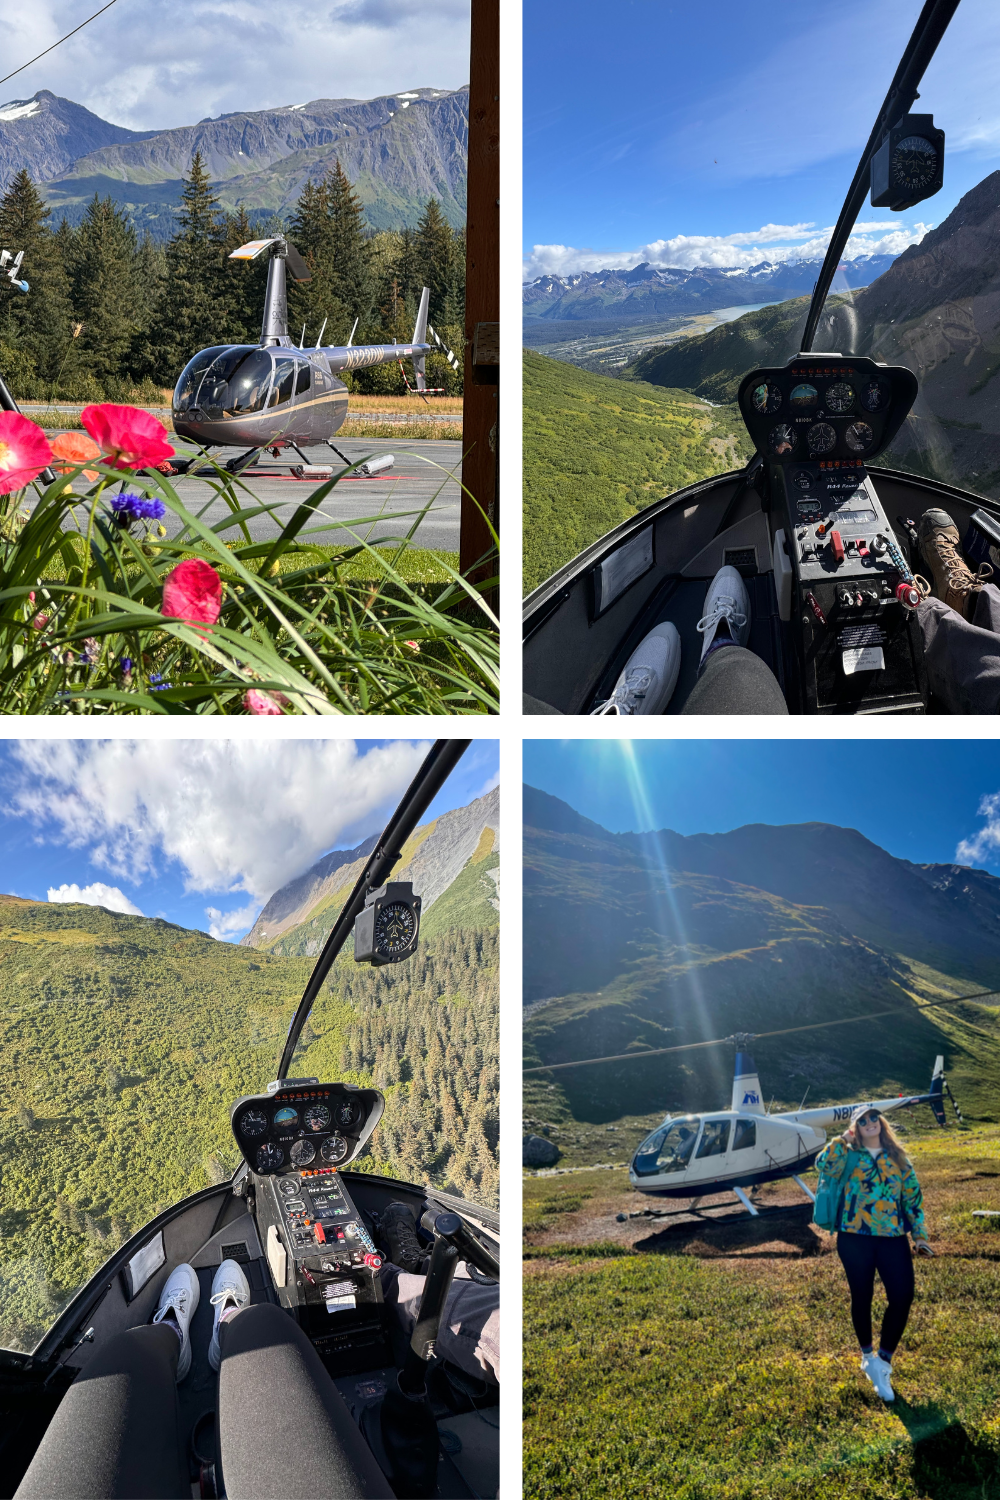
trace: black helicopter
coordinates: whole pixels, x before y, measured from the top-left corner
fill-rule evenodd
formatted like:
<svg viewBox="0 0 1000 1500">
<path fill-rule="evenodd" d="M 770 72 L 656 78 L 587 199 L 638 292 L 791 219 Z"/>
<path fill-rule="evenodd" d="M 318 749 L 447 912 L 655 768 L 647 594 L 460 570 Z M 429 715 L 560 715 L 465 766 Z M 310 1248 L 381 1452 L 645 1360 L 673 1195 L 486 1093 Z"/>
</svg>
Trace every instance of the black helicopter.
<svg viewBox="0 0 1000 1500">
<path fill-rule="evenodd" d="M 621 675 L 637 646 L 659 626 L 674 626 L 680 636 L 680 677 L 663 713 L 682 714 L 695 685 L 703 645 L 698 630 L 711 581 L 727 565 L 740 574 L 750 600 L 748 647 L 771 671 L 789 714 L 947 713 L 954 711 L 929 686 L 917 614 L 926 567 L 918 543 L 917 519 L 930 508 L 943 508 L 956 524 L 971 569 L 1000 563 L 1000 502 L 942 481 L 922 448 L 948 445 L 947 428 L 977 430 L 981 452 L 994 454 L 979 472 L 995 469 L 995 394 L 971 371 L 968 391 L 937 418 L 931 404 L 942 367 L 954 352 L 943 332 L 952 303 L 924 287 L 927 311 L 900 329 L 881 323 L 869 358 L 858 347 L 858 318 L 852 304 L 828 300 L 847 242 L 869 191 L 873 203 L 899 212 L 936 193 L 943 183 L 944 137 L 929 115 L 909 114 L 925 71 L 957 8 L 958 0 L 926 0 L 858 165 L 817 280 L 800 340 L 771 364 L 746 371 L 737 399 L 755 451 L 746 467 L 693 484 L 637 512 L 560 568 L 525 599 L 523 617 L 524 712 L 531 714 L 606 713 Z M 917 455 L 910 472 L 885 466 L 881 456 L 904 430 Z M 990 320 L 985 286 L 967 320 Z M 920 382 L 902 360 L 920 369 Z M 940 336 L 933 352 L 926 335 Z"/>
<path fill-rule="evenodd" d="M 245 1447 L 251 1436 L 266 1448 L 258 1480 L 233 1492 L 294 1497 L 471 1497 L 496 1495 L 499 1483 L 499 1387 L 454 1366 L 434 1348 L 447 1294 L 463 1261 L 470 1280 L 493 1286 L 499 1279 L 499 1217 L 494 1211 L 429 1187 L 349 1169 L 378 1125 L 385 1099 L 375 1088 L 289 1076 L 300 1035 L 336 957 L 353 931 L 355 961 L 378 965 L 406 960 L 417 947 L 421 902 L 408 883 L 388 880 L 406 841 L 471 742 L 449 739 L 434 743 L 385 829 L 334 925 L 292 1018 L 273 1082 L 233 1102 L 229 1120 L 242 1161 L 231 1179 L 189 1196 L 157 1215 L 111 1256 L 62 1311 L 30 1354 L 0 1349 L 0 1492 L 4 1495 L 195 1495 L 225 1497 L 227 1461 L 245 1475 Z M 88 1368 L 113 1381 L 100 1366 L 113 1340 L 149 1324 L 174 1267 L 193 1268 L 201 1288 L 192 1325 L 190 1372 L 177 1387 L 148 1391 L 134 1370 L 121 1373 L 123 1420 L 143 1410 L 148 1420 L 130 1470 L 109 1472 L 106 1488 L 84 1487 L 74 1464 L 44 1468 L 50 1427 L 59 1442 L 59 1415 L 72 1391 L 86 1414 Z M 258 1375 L 254 1409 L 235 1409 L 222 1382 L 242 1378 L 225 1352 L 214 1364 L 208 1338 L 213 1316 L 208 1290 L 223 1268 L 236 1262 L 250 1285 L 249 1312 L 261 1308 L 272 1338 L 239 1354 L 263 1370 L 276 1340 L 283 1350 L 273 1388 Z M 427 1276 L 412 1331 L 408 1335 L 383 1301 L 379 1272 L 388 1251 L 386 1209 L 399 1202 L 410 1209 Z M 175 1473 L 182 1489 L 162 1488 L 164 1470 Z"/>
<path fill-rule="evenodd" d="M 287 329 L 286 266 L 297 283 L 312 279 L 307 264 L 287 237 L 274 236 L 245 243 L 228 258 L 249 261 L 270 250 L 261 338 L 257 345 L 219 345 L 202 350 L 187 363 L 177 382 L 171 403 L 174 428 L 179 437 L 192 439 L 203 448 L 240 447 L 246 451 L 225 465 L 233 473 L 254 464 L 265 449 L 276 456 L 286 447 L 296 452 L 310 478 L 320 466 L 310 465 L 302 449 L 326 444 L 346 463 L 331 441 L 347 417 L 349 396 L 339 373 L 405 359 L 412 359 L 417 393 L 426 393 L 425 357 L 433 346 L 426 342 L 429 290 L 423 287 L 411 344 L 322 346 L 325 319 L 315 346 L 295 348 Z M 172 463 L 173 472 L 183 472 L 201 459 Z"/>
</svg>

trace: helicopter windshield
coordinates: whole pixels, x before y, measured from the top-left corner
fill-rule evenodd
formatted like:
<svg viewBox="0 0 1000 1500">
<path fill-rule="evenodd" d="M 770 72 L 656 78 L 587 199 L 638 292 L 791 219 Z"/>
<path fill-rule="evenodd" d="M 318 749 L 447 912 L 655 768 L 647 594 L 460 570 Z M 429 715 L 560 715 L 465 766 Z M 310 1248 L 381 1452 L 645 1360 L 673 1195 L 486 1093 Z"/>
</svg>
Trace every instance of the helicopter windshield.
<svg viewBox="0 0 1000 1500">
<path fill-rule="evenodd" d="M 634 1158 L 633 1169 L 637 1175 L 653 1175 L 684 1170 L 690 1161 L 700 1122 L 695 1118 L 687 1118 L 670 1122 L 655 1132 L 641 1145 Z"/>
<path fill-rule="evenodd" d="M 255 346 L 224 346 L 202 351 L 192 359 L 182 373 L 175 389 L 173 407 L 176 416 L 196 409 L 202 420 L 220 420 L 227 416 L 250 413 L 262 409 L 266 399 L 272 366 L 271 355 Z"/>
<path fill-rule="evenodd" d="M 982 20 L 960 5 L 921 80 L 919 110 L 938 109 L 933 122 L 947 133 L 943 189 L 914 207 L 894 213 L 865 206 L 845 250 L 844 261 L 856 265 L 873 249 L 873 230 L 885 232 L 895 258 L 884 270 L 879 264 L 867 286 L 848 288 L 841 262 L 819 316 L 812 349 L 870 356 L 880 363 L 905 366 L 917 376 L 920 394 L 889 448 L 871 464 L 937 480 L 994 500 L 1000 496 L 1000 281 L 994 247 L 1000 234 L 1000 161 L 996 148 L 1000 115 L 992 89 L 966 88 L 969 58 L 982 40 Z M 900 142 L 897 152 L 907 172 L 905 147 L 926 143 L 913 136 Z M 885 224 L 870 225 L 864 220 L 884 217 Z"/>
</svg>

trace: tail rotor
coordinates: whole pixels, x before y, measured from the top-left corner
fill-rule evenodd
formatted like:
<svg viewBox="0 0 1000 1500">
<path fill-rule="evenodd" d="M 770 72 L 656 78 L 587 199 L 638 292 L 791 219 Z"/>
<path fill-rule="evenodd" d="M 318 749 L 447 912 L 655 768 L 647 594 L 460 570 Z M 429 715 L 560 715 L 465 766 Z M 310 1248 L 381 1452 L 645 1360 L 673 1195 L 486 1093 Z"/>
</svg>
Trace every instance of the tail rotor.
<svg viewBox="0 0 1000 1500">
<path fill-rule="evenodd" d="M 931 1083 L 928 1101 L 937 1122 L 941 1127 L 945 1127 L 947 1122 L 944 1101 L 945 1094 L 951 1102 L 956 1117 L 960 1126 L 965 1123 L 959 1107 L 945 1077 L 943 1054 L 936 1057 Z"/>
</svg>

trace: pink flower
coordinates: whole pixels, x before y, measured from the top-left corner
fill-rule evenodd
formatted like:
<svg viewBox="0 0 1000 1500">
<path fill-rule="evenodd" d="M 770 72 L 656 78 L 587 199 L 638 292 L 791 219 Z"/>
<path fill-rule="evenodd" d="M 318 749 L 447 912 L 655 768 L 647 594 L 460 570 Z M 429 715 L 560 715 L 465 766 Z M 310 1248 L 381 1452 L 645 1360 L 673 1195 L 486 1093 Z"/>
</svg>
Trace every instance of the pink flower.
<svg viewBox="0 0 1000 1500">
<path fill-rule="evenodd" d="M 86 407 L 81 414 L 81 421 L 92 438 L 98 443 L 108 462 L 117 468 L 139 469 L 160 464 L 173 456 L 175 451 L 167 441 L 167 433 L 162 423 L 143 410 L 125 406 L 102 404 Z"/>
<path fill-rule="evenodd" d="M 48 466 L 52 455 L 52 451 L 42 429 L 35 423 L 16 412 L 2 411 L 0 415 L 0 494 L 6 494 L 23 488 Z"/>
<path fill-rule="evenodd" d="M 45 613 L 39 613 L 32 619 L 31 623 L 33 628 L 39 631 L 45 630 L 49 622 L 49 615 Z"/>
<path fill-rule="evenodd" d="M 183 561 L 164 580 L 162 613 L 192 623 L 214 624 L 221 611 L 222 582 L 218 573 L 206 562 L 196 558 Z"/>
<path fill-rule="evenodd" d="M 244 696 L 243 701 L 244 707 L 253 715 L 281 715 L 283 711 L 283 706 L 287 706 L 288 700 L 282 693 L 271 693 L 256 689 L 250 689 Z"/>
</svg>

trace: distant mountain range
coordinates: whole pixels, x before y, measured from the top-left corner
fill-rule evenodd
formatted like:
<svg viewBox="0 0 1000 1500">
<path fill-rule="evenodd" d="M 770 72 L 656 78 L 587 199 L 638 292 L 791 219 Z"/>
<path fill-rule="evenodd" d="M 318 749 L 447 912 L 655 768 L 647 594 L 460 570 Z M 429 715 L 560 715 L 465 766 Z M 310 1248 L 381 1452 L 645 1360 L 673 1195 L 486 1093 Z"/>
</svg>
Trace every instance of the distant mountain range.
<svg viewBox="0 0 1000 1500">
<path fill-rule="evenodd" d="M 769 1090 L 787 1099 L 809 1084 L 819 1098 L 876 1088 L 911 1089 L 924 1083 L 937 1050 L 966 1075 L 965 1089 L 976 1090 L 975 1061 L 980 1045 L 999 1051 L 995 1010 L 971 1003 L 939 1011 L 912 1009 L 913 1001 L 1000 987 L 1000 878 L 954 865 L 919 865 L 895 858 L 854 830 L 823 823 L 784 826 L 750 825 L 724 834 L 683 837 L 668 829 L 646 835 L 610 833 L 547 793 L 524 788 L 524 964 L 525 1038 L 532 1060 L 550 1062 L 636 1051 L 750 1031 L 758 1034 L 849 1017 L 858 1023 L 762 1041 L 758 1060 Z M 663 1107 L 712 1107 L 709 1099 L 727 1097 L 732 1055 L 723 1047 L 700 1054 L 600 1066 L 551 1075 L 579 1119 L 611 1119 Z M 866 1022 L 868 1012 L 901 1008 L 900 1014 Z"/>
<path fill-rule="evenodd" d="M 452 810 L 416 829 L 403 848 L 401 864 L 393 871 L 392 880 L 411 880 L 422 901 L 421 932 L 427 937 L 453 926 L 480 928 L 499 925 L 499 787 L 465 807 Z M 277 956 L 317 956 L 376 842 L 375 836 L 349 851 L 334 851 L 271 897 L 251 931 L 242 940 L 243 946 L 266 947 Z"/>
<path fill-rule="evenodd" d="M 524 319 L 601 321 L 609 326 L 627 326 L 727 307 L 785 299 L 812 291 L 822 263 L 819 259 L 793 262 L 762 262 L 750 268 L 656 268 L 646 262 L 629 271 L 608 269 L 563 277 L 543 275 L 522 288 Z M 894 256 L 864 256 L 841 263 L 835 285 L 851 288 L 866 286 L 891 266 Z"/>
<path fill-rule="evenodd" d="M 58 217 L 77 223 L 94 195 L 109 196 L 128 209 L 136 223 L 161 239 L 170 237 L 183 183 L 195 150 L 200 150 L 222 205 L 230 210 L 242 205 L 254 219 L 290 211 L 307 179 L 319 180 L 338 158 L 365 207 L 367 221 L 374 229 L 414 227 L 429 196 L 439 197 L 444 214 L 456 228 L 465 222 L 468 134 L 468 87 L 457 90 L 414 89 L 369 100 L 319 100 L 267 110 L 238 112 L 165 131 L 136 132 L 110 124 L 74 102 L 42 89 L 31 98 L 0 105 L 0 188 L 5 188 L 16 171 L 26 168 Z"/>
</svg>

